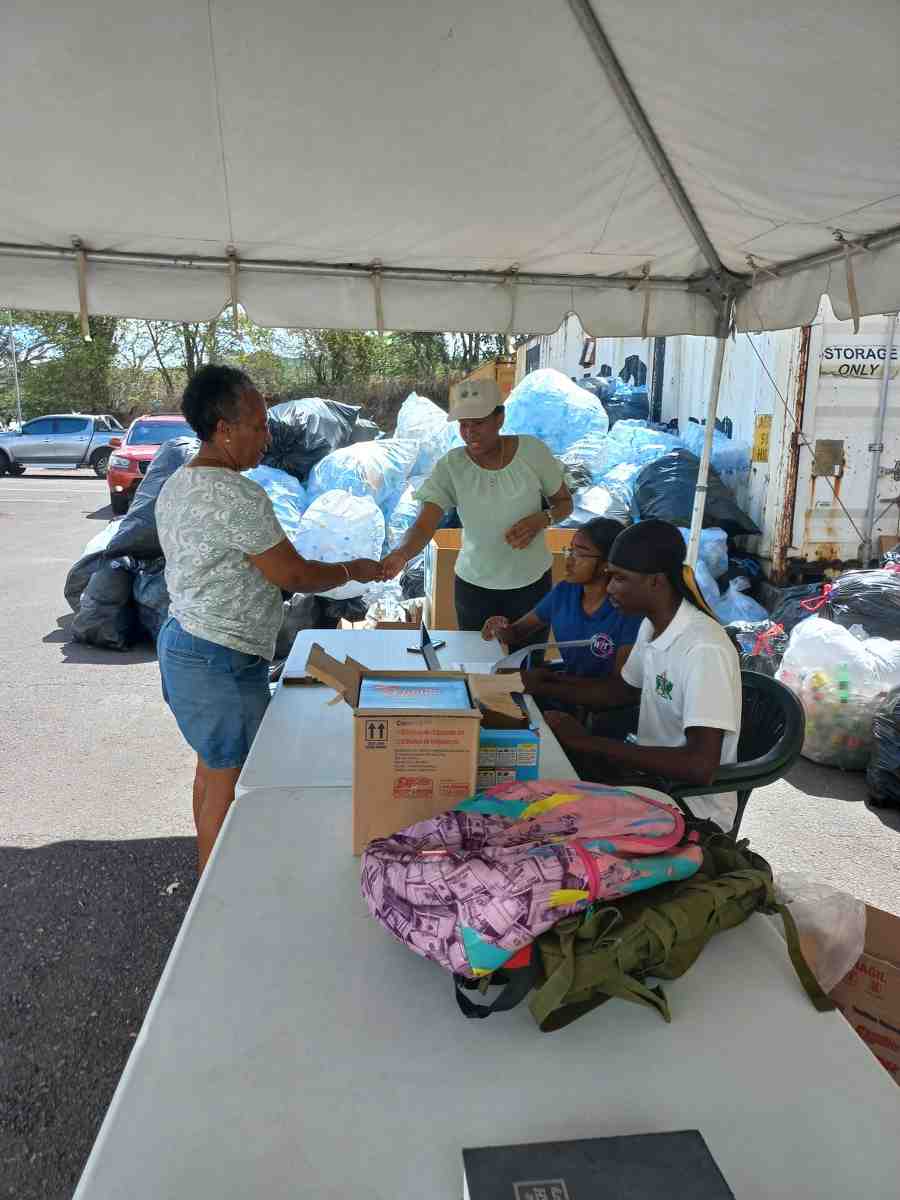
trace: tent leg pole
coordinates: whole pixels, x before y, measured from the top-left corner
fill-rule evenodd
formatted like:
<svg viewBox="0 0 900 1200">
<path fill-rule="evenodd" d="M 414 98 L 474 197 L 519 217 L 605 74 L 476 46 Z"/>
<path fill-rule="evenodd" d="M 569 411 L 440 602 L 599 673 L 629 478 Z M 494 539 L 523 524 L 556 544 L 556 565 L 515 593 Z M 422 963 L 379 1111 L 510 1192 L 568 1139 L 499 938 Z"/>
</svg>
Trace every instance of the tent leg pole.
<svg viewBox="0 0 900 1200">
<path fill-rule="evenodd" d="M 880 477 L 879 473 L 887 410 L 890 381 L 890 368 L 898 318 L 898 313 L 888 315 L 889 323 L 885 347 L 885 357 L 881 384 L 879 413 L 876 424 L 875 440 L 870 448 L 872 455 L 870 471 L 869 492 L 866 517 L 866 540 L 861 549 L 861 566 L 864 570 L 875 555 L 874 530 L 876 522 L 877 496 Z"/>
<path fill-rule="evenodd" d="M 686 561 L 693 569 L 697 562 L 706 501 L 710 459 L 722 377 L 727 339 L 720 336 L 717 340 L 706 418 L 705 437 L 695 493 L 691 524 L 691 528 Z"/>
</svg>

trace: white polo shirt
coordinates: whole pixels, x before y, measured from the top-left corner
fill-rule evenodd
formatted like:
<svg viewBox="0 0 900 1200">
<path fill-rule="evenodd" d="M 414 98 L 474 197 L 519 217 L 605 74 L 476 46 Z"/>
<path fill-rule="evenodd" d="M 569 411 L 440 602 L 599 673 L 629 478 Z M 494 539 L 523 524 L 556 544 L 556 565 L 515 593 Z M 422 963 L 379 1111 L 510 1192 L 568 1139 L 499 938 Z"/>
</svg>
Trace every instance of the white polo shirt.
<svg viewBox="0 0 900 1200">
<path fill-rule="evenodd" d="M 652 623 L 645 618 L 621 676 L 630 686 L 642 689 L 637 741 L 641 745 L 677 748 L 686 744 L 686 730 L 695 726 L 724 730 L 721 764 L 736 762 L 742 710 L 742 691 L 738 655 L 721 625 L 684 599 L 670 625 L 655 639 Z M 728 831 L 736 814 L 737 796 L 732 792 L 687 798 L 688 807 L 699 817 L 708 817 Z"/>
</svg>

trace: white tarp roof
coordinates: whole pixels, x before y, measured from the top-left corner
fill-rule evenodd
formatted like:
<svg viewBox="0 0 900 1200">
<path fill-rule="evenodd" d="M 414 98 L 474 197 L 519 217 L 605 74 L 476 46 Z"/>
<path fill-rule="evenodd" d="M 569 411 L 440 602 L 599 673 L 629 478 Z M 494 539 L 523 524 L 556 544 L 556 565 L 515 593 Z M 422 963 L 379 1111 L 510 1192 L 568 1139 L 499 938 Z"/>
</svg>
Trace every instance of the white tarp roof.
<svg viewBox="0 0 900 1200">
<path fill-rule="evenodd" d="M 850 5 L 803 0 L 546 0 L 100 0 L 6 0 L 2 19 L 4 167 L 0 181 L 0 304 L 77 311 L 80 275 L 72 239 L 83 242 L 85 301 L 89 312 L 200 321 L 216 314 L 231 295 L 228 247 L 235 248 L 239 301 L 260 325 L 549 332 L 574 310 L 590 333 L 715 333 L 718 297 L 732 289 L 738 328 L 778 328 L 809 322 L 826 292 L 839 318 L 900 306 L 900 8 L 895 0 L 856 0 Z M 642 139 L 602 63 L 604 33 L 653 132 Z M 654 160 L 653 135 L 697 221 L 683 215 Z M 835 235 L 853 243 L 850 295 L 845 253 Z M 838 251 L 816 266 L 795 261 Z"/>
</svg>

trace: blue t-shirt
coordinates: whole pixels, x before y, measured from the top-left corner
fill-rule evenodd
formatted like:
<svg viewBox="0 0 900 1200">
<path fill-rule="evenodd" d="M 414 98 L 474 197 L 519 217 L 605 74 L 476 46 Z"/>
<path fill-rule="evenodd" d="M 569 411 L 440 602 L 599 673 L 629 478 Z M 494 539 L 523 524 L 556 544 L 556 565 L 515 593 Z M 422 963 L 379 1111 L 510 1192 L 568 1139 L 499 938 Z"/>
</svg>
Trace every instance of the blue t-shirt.
<svg viewBox="0 0 900 1200">
<path fill-rule="evenodd" d="M 581 676 L 599 676 L 608 674 L 614 669 L 616 654 L 620 647 L 634 645 L 643 618 L 623 615 L 607 597 L 600 608 L 591 616 L 586 615 L 582 606 L 583 586 L 561 581 L 536 606 L 535 611 L 540 619 L 551 626 L 557 642 L 593 638 L 591 645 L 560 650 L 566 673 Z"/>
</svg>

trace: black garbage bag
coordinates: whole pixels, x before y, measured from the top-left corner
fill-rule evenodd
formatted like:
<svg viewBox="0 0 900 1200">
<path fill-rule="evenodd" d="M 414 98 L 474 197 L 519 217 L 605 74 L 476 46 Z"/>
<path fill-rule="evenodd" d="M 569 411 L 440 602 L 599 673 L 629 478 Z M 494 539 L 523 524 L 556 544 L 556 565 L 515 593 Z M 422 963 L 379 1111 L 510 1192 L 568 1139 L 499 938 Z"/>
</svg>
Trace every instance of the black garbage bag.
<svg viewBox="0 0 900 1200">
<path fill-rule="evenodd" d="M 358 407 L 330 400 L 312 397 L 304 399 L 289 401 L 273 406 L 269 411 L 270 449 L 262 460 L 265 465 L 287 471 L 303 483 L 316 464 L 328 454 L 351 443 L 360 412 Z"/>
<path fill-rule="evenodd" d="M 136 565 L 132 558 L 124 557 L 101 563 L 90 578 L 81 598 L 80 606 L 72 624 L 73 639 L 78 642 L 121 651 L 129 649 L 140 638 L 140 628 L 132 596 Z"/>
<path fill-rule="evenodd" d="M 164 483 L 181 466 L 194 457 L 199 448 L 199 438 L 177 437 L 165 442 L 154 456 L 129 508 L 106 551 L 107 559 L 125 555 L 140 559 L 157 559 L 162 553 L 156 529 L 155 505 Z"/>
<path fill-rule="evenodd" d="M 781 591 L 779 601 L 771 613 L 772 622 L 782 626 L 788 635 L 798 623 L 814 615 L 827 616 L 824 610 L 828 593 L 828 584 L 820 582 L 786 588 Z"/>
<path fill-rule="evenodd" d="M 102 550 L 83 556 L 69 570 L 64 587 L 65 598 L 73 612 L 78 612 L 82 596 L 92 576 L 104 560 L 106 552 Z"/>
<path fill-rule="evenodd" d="M 133 595 L 140 625 L 147 638 L 155 644 L 162 626 L 168 618 L 169 598 L 165 578 L 165 560 L 161 557 L 154 560 L 140 563 L 134 578 Z"/>
<path fill-rule="evenodd" d="M 609 420 L 610 429 L 620 420 L 649 420 L 650 410 L 647 388 L 642 389 L 634 389 L 630 392 L 620 392 L 611 394 L 608 399 L 602 401 Z"/>
<path fill-rule="evenodd" d="M 893 689 L 876 715 L 873 724 L 874 744 L 866 774 L 867 787 L 873 804 L 880 807 L 900 808 L 900 689 Z"/>
<path fill-rule="evenodd" d="M 457 529 L 462 528 L 462 523 L 456 507 L 445 512 L 438 526 L 441 529 Z"/>
<path fill-rule="evenodd" d="M 789 638 L 783 627 L 772 620 L 738 621 L 732 622 L 724 627 L 739 653 L 741 668 L 774 677 L 787 647 Z"/>
<path fill-rule="evenodd" d="M 275 656 L 276 661 L 287 658 L 298 632 L 306 628 L 322 628 L 324 601 L 320 597 L 310 594 L 296 593 L 283 604 L 283 622 L 276 641 Z"/>
<path fill-rule="evenodd" d="M 400 582 L 402 593 L 404 599 L 416 599 L 424 597 L 425 591 L 424 553 L 420 553 L 407 564 L 400 576 Z"/>
<path fill-rule="evenodd" d="M 323 619 L 323 627 L 335 628 L 342 619 L 352 622 L 358 622 L 364 620 L 367 614 L 367 606 L 361 597 L 339 600 L 322 597 L 323 603 L 322 615 Z"/>
<path fill-rule="evenodd" d="M 690 527 L 700 460 L 688 450 L 679 448 L 650 463 L 637 475 L 634 492 L 634 501 L 642 520 L 661 519 L 683 527 Z M 721 528 L 730 536 L 761 534 L 760 530 L 738 506 L 731 493 L 714 470 L 710 468 L 703 526 Z"/>
<path fill-rule="evenodd" d="M 824 614 L 847 629 L 858 624 L 864 627 L 869 636 L 900 641 L 900 573 L 892 569 L 879 568 L 848 572 L 840 577 L 832 584 Z"/>
<path fill-rule="evenodd" d="M 382 431 L 377 424 L 367 419 L 359 418 L 354 426 L 350 444 L 356 444 L 377 439 L 384 436 Z"/>
</svg>

